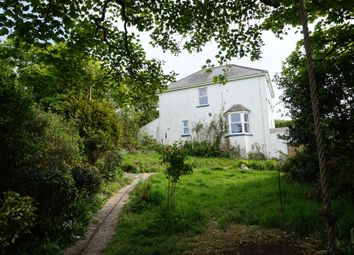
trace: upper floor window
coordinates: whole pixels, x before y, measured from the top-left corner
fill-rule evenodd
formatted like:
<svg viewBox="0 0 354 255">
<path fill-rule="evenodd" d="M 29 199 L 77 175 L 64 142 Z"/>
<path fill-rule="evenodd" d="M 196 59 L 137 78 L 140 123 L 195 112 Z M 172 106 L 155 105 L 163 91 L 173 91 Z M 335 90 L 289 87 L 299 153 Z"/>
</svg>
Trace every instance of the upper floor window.
<svg viewBox="0 0 354 255">
<path fill-rule="evenodd" d="M 203 87 L 205 88 L 199 88 L 198 90 L 199 102 L 199 106 L 204 106 L 208 105 L 208 98 L 207 91 L 207 87 Z"/>
<path fill-rule="evenodd" d="M 248 113 L 236 112 L 232 113 L 229 113 L 227 117 L 228 123 L 229 134 L 237 134 L 250 133 L 249 118 L 249 117 Z"/>
<path fill-rule="evenodd" d="M 184 120 L 183 122 L 182 120 L 182 136 L 188 136 L 190 135 L 189 126 L 188 120 Z"/>
</svg>

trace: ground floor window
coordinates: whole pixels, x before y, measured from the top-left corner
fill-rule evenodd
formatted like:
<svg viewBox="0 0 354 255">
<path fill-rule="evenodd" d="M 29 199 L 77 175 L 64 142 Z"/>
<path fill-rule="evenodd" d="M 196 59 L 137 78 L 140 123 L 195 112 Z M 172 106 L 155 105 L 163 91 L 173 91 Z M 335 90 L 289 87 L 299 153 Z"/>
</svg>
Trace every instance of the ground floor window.
<svg viewBox="0 0 354 255">
<path fill-rule="evenodd" d="M 229 135 L 236 134 L 250 133 L 249 117 L 248 113 L 236 112 L 232 112 L 234 113 L 230 113 L 227 115 L 228 125 Z"/>
<path fill-rule="evenodd" d="M 184 120 L 183 122 L 182 120 L 182 136 L 186 136 L 190 135 L 189 127 L 189 123 L 188 120 Z"/>
</svg>

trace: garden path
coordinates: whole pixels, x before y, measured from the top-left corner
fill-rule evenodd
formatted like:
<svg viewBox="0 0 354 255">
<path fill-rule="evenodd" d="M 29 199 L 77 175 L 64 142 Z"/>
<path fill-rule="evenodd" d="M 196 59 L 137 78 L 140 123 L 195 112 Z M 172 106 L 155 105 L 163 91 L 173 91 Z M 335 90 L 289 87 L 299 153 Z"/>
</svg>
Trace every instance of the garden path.
<svg viewBox="0 0 354 255">
<path fill-rule="evenodd" d="M 91 221 L 87 231 L 85 239 L 79 240 L 72 246 L 66 249 L 64 255 L 97 255 L 101 253 L 108 243 L 112 238 L 115 232 L 115 227 L 118 217 L 129 198 L 130 193 L 136 186 L 141 180 L 145 180 L 153 174 L 149 173 L 144 173 L 142 174 L 126 174 L 127 177 L 132 179 L 132 182 L 128 185 L 120 189 L 114 196 L 109 199 L 106 203 L 95 215 Z"/>
</svg>

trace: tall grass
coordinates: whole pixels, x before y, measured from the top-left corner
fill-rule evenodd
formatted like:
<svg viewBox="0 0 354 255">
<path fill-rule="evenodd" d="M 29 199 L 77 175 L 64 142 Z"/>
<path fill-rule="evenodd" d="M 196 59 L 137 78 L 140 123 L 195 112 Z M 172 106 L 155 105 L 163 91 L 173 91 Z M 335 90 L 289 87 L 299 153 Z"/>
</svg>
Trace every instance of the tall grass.
<svg viewBox="0 0 354 255">
<path fill-rule="evenodd" d="M 279 228 L 290 232 L 294 232 L 299 236 L 311 236 L 323 241 L 325 237 L 325 226 L 319 217 L 320 201 L 315 201 L 307 195 L 311 187 L 288 181 L 283 182 L 283 201 L 285 210 L 281 213 L 278 198 L 277 171 L 253 171 L 241 173 L 233 160 L 213 158 L 190 158 L 196 167 L 192 175 L 181 178 L 181 182 L 177 185 L 176 194 L 176 205 L 175 210 L 165 211 L 165 194 L 167 185 L 166 176 L 162 173 L 155 174 L 149 181 L 150 191 L 153 197 L 158 197 L 163 199 L 152 199 L 150 203 L 145 201 L 143 207 L 138 206 L 139 210 L 134 210 L 142 200 L 138 197 L 147 197 L 136 193 L 134 198 L 124 212 L 118 223 L 116 235 L 104 254 L 179 254 L 189 248 L 191 237 L 203 232 L 210 226 L 225 228 L 232 224 L 237 223 L 262 226 L 268 228 Z M 340 215 L 339 224 L 344 227 L 343 231 L 354 225 L 354 205 L 343 199 L 333 203 L 334 210 Z"/>
</svg>

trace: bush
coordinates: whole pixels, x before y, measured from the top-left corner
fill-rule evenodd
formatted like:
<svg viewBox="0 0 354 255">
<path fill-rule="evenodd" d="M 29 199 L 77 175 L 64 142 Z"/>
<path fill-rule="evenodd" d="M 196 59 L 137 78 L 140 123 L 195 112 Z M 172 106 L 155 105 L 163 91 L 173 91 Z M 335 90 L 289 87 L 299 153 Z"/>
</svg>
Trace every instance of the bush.
<svg viewBox="0 0 354 255">
<path fill-rule="evenodd" d="M 231 145 L 230 141 L 227 137 L 221 144 L 219 150 L 221 155 L 227 157 L 231 159 L 236 159 L 241 157 L 240 154 L 240 147 L 238 146 L 236 147 Z"/>
<path fill-rule="evenodd" d="M 101 175 L 104 180 L 114 180 L 118 177 L 121 177 L 121 172 L 120 167 L 122 162 L 122 158 L 120 154 L 116 151 L 107 151 L 102 157 L 97 160 L 95 165 L 98 169 Z"/>
<path fill-rule="evenodd" d="M 35 212 L 36 210 L 33 199 L 27 196 L 21 197 L 18 193 L 12 192 L 6 192 L 4 195 L 4 201 L 0 208 L 0 252 L 9 246 L 14 244 L 17 240 L 23 236 L 23 235 L 31 233 L 31 230 L 35 223 L 36 216 Z"/>
<path fill-rule="evenodd" d="M 288 173 L 291 178 L 299 182 L 315 182 L 318 178 L 319 171 L 317 158 L 314 151 L 309 151 L 311 150 L 304 148 L 299 149 L 294 155 L 287 158 L 282 165 L 282 171 Z"/>
<path fill-rule="evenodd" d="M 80 148 L 81 140 L 73 124 L 64 120 L 59 116 L 53 113 L 49 113 L 34 109 L 35 116 L 27 125 L 27 131 L 32 136 L 31 146 L 28 151 L 21 169 L 17 169 L 17 179 L 12 189 L 19 190 L 21 194 L 25 194 L 34 198 L 38 203 L 38 212 L 41 220 L 45 221 L 49 220 L 53 225 L 57 216 L 69 206 L 76 196 L 75 184 L 70 171 L 73 167 L 81 162 L 82 158 L 80 152 Z"/>
<path fill-rule="evenodd" d="M 98 192 L 100 187 L 101 181 L 101 177 L 99 173 L 98 169 L 88 164 L 84 164 L 74 168 L 72 171 L 73 178 L 75 182 L 75 187 L 79 190 L 84 192 L 88 194 L 88 195 L 92 195 Z"/>
<path fill-rule="evenodd" d="M 207 141 L 192 140 L 190 141 L 185 141 L 182 146 L 185 151 L 186 151 L 188 155 L 193 156 L 213 157 L 216 157 L 221 155 L 221 153 L 217 144 Z"/>
<path fill-rule="evenodd" d="M 129 163 L 124 163 L 121 165 L 121 169 L 125 172 L 130 173 L 140 173 L 140 168 L 138 168 L 135 164 Z"/>
<path fill-rule="evenodd" d="M 351 196 L 354 201 L 354 161 L 352 156 L 346 155 L 341 155 L 333 159 L 328 162 L 329 176 L 328 181 L 329 179 L 330 186 L 334 192 L 334 193 L 342 195 L 347 195 Z"/>
<path fill-rule="evenodd" d="M 76 121 L 77 127 L 84 144 L 84 150 L 89 163 L 93 164 L 107 152 L 117 150 L 121 144 L 122 132 L 122 120 L 115 110 L 114 106 L 108 100 L 90 100 L 84 97 L 77 97 L 71 99 L 64 107 L 65 114 L 68 119 L 72 118 Z"/>
<path fill-rule="evenodd" d="M 0 77 L 0 153 L 0 199 L 4 191 L 11 190 L 12 182 L 16 181 L 16 177 L 15 168 L 22 164 L 23 160 L 28 149 L 28 144 L 31 140 L 30 134 L 26 130 L 26 125 L 28 121 L 32 119 L 33 115 L 32 107 L 33 103 L 30 96 L 26 95 L 25 90 L 16 86 L 12 80 L 7 77 L 1 72 Z M 0 69 L 5 67 L 3 65 Z"/>
<path fill-rule="evenodd" d="M 140 212 L 142 211 L 149 206 L 152 205 L 156 206 L 161 204 L 164 198 L 163 194 L 161 192 L 154 190 L 152 190 L 152 184 L 148 182 L 140 182 L 136 188 L 133 194 L 132 202 L 129 206 L 129 210 L 133 212 Z"/>
<path fill-rule="evenodd" d="M 45 112 L 38 109 L 34 109 L 35 116 L 27 125 L 27 129 L 33 139 L 31 151 L 28 151 L 26 162 L 27 168 L 33 168 L 51 171 L 55 170 L 68 172 L 69 170 L 82 161 L 81 151 L 82 147 L 82 141 L 76 128 L 75 127 L 73 122 L 67 122 L 59 115 L 49 112 Z M 36 154 L 32 152 L 36 150 Z"/>
<path fill-rule="evenodd" d="M 168 181 L 167 198 L 167 208 L 171 210 L 174 205 L 174 197 L 177 183 L 181 176 L 193 173 L 193 165 L 185 162 L 187 158 L 187 154 L 185 149 L 179 144 L 176 143 L 171 146 L 167 147 L 162 156 L 163 163 L 166 163 L 167 165 L 166 173 Z"/>
<path fill-rule="evenodd" d="M 157 141 L 150 136 L 146 135 L 142 135 L 139 140 L 140 144 L 140 149 L 144 152 L 153 152 L 153 151 L 161 153 L 165 148 L 165 145 L 162 144 L 157 142 Z"/>
<path fill-rule="evenodd" d="M 252 145 L 252 149 L 255 149 L 252 151 L 248 152 L 248 158 L 252 160 L 265 160 L 268 158 L 264 155 L 265 154 L 261 152 L 261 148 L 259 144 L 257 143 L 256 143 Z"/>
</svg>

